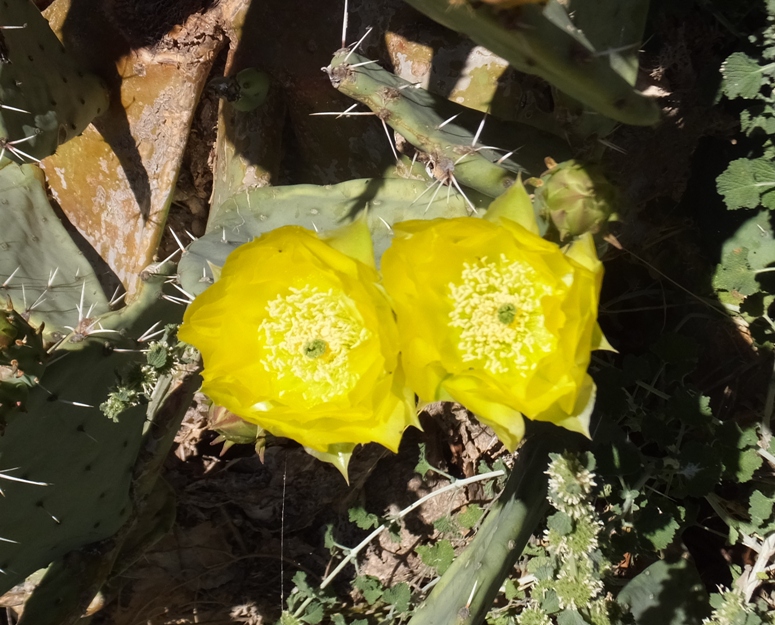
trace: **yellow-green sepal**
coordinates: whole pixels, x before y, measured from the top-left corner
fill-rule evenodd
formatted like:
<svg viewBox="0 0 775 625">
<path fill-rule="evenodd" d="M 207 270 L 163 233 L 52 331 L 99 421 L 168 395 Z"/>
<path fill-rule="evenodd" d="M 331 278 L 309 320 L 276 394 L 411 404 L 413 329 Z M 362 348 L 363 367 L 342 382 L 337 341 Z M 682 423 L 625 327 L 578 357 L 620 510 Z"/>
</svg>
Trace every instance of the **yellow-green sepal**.
<svg viewBox="0 0 775 625">
<path fill-rule="evenodd" d="M 532 233 L 541 236 L 531 200 L 519 176 L 516 181 L 502 194 L 495 199 L 488 208 L 483 218 L 497 224 L 501 219 L 505 218 L 517 223 Z"/>
<path fill-rule="evenodd" d="M 319 460 L 333 465 L 342 475 L 349 486 L 348 466 L 354 450 L 355 444 L 337 444 L 329 446 L 327 452 L 322 452 L 309 447 L 304 448 L 306 452 Z"/>
<path fill-rule="evenodd" d="M 376 269 L 373 243 L 370 231 L 364 218 L 360 217 L 351 223 L 335 230 L 328 232 L 320 238 L 338 251 L 365 264 L 370 267 Z"/>
</svg>

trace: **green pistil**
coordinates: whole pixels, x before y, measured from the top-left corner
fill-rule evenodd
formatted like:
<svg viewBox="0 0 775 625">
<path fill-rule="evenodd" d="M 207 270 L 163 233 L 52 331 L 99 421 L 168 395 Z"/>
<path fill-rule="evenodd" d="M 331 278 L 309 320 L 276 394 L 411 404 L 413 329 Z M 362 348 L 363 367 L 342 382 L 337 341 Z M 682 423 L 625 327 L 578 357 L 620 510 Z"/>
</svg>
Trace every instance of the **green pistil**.
<svg viewBox="0 0 775 625">
<path fill-rule="evenodd" d="M 499 307 L 497 313 L 499 321 L 505 325 L 509 325 L 514 321 L 517 312 L 515 304 L 508 303 Z"/>
<path fill-rule="evenodd" d="M 327 346 L 326 342 L 321 339 L 314 339 L 306 344 L 303 348 L 304 355 L 311 359 L 315 359 L 321 356 L 326 352 Z"/>
</svg>

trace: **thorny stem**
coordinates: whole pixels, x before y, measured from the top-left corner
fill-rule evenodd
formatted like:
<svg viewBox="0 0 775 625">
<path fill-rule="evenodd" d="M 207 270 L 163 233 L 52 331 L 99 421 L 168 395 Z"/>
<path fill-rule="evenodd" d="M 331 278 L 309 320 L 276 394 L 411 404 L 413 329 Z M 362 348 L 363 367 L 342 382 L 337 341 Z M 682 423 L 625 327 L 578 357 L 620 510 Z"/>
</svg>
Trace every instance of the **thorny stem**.
<svg viewBox="0 0 775 625">
<path fill-rule="evenodd" d="M 449 484 L 431 493 L 422 497 L 412 504 L 401 511 L 393 519 L 399 520 L 429 500 L 449 491 L 467 486 L 474 483 L 503 476 L 505 471 L 498 470 L 467 478 L 453 481 Z M 322 581 L 320 586 L 321 590 L 330 584 L 333 580 L 358 554 L 362 549 L 387 528 L 387 525 L 383 524 L 377 528 L 347 554 L 335 569 Z M 311 596 L 301 604 L 294 614 L 295 619 L 299 617 L 312 600 Z"/>
</svg>

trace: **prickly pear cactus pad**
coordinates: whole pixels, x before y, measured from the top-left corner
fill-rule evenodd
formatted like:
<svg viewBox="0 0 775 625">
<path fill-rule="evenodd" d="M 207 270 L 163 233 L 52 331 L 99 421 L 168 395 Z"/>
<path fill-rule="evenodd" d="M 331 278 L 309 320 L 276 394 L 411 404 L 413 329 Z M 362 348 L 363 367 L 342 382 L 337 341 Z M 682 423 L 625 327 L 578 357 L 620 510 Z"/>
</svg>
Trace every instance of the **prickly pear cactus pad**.
<svg viewBox="0 0 775 625">
<path fill-rule="evenodd" d="M 102 405 L 114 394 L 122 379 L 119 374 L 148 359 L 142 351 L 152 318 L 161 323 L 179 321 L 182 308 L 159 298 L 165 276 L 151 276 L 132 305 L 99 318 L 99 328 L 90 336 L 86 330 L 69 335 L 54 354 L 38 385 L 30 390 L 26 412 L 11 414 L 0 440 L 0 485 L 5 495 L 0 500 L 0 594 L 31 573 L 76 548 L 113 536 L 133 511 L 129 488 L 136 490 L 150 479 L 137 471 L 137 460 L 143 441 L 159 434 L 147 422 L 155 416 L 147 405 L 131 401 L 111 419 L 106 416 Z"/>
<path fill-rule="evenodd" d="M 371 232 L 377 260 L 391 243 L 393 223 L 407 219 L 464 216 L 471 210 L 465 198 L 452 187 L 442 190 L 423 181 L 394 178 L 353 180 L 330 186 L 299 185 L 255 189 L 232 197 L 223 204 L 208 234 L 191 244 L 181 260 L 178 269 L 182 287 L 194 296 L 200 293 L 214 280 L 214 268 L 222 266 L 228 254 L 240 245 L 263 233 L 284 225 L 293 224 L 320 231 L 332 230 L 347 223 L 364 209 Z M 487 199 L 470 192 L 467 196 L 478 210 L 487 206 Z"/>
<path fill-rule="evenodd" d="M 97 122 L 42 163 L 52 194 L 70 220 L 108 264 L 125 286 L 130 300 L 140 285 L 137 275 L 152 261 L 157 250 L 173 195 L 195 107 L 221 42 L 215 35 L 213 23 L 199 20 L 194 27 L 180 29 L 176 42 L 161 54 L 145 49 L 129 52 L 120 44 L 121 38 L 100 10 L 77 10 L 80 3 L 58 0 L 45 11 L 55 31 L 62 32 L 67 25 L 68 42 L 80 55 L 79 60 L 98 65 L 102 75 L 120 77 L 119 86 L 112 92 L 112 106 Z"/>
<path fill-rule="evenodd" d="M 116 423 L 107 418 L 98 407 L 115 381 L 115 371 L 128 357 L 117 353 L 106 355 L 102 343 L 94 342 L 78 353 L 68 354 L 48 368 L 39 386 L 31 390 L 28 400 L 28 412 L 15 415 L 9 422 L 0 441 L 0 470 L 10 476 L 47 485 L 0 480 L 5 496 L 0 499 L 0 555 L 0 592 L 4 592 L 31 573 L 72 549 L 113 535 L 123 523 L 130 511 L 129 489 L 132 469 L 140 445 L 145 417 L 145 407 L 136 406 L 121 414 Z"/>
<path fill-rule="evenodd" d="M 34 166 L 9 163 L 0 170 L 0 207 L 3 223 L 0 233 L 0 305 L 5 306 L 10 303 L 34 325 L 45 324 L 44 337 L 47 341 L 55 341 L 71 331 L 66 326 L 75 327 L 84 317 L 95 317 L 108 311 L 108 303 L 93 269 L 73 242 L 51 207 L 46 196 L 42 172 Z"/>
<path fill-rule="evenodd" d="M 108 105 L 108 94 L 99 79 L 83 71 L 66 52 L 37 7 L 29 0 L 4 0 L 0 5 L 0 25 L 7 59 L 0 63 L 0 153 L 18 163 L 38 161 L 54 153 L 59 145 L 81 133 L 94 117 L 105 111 Z"/>
<path fill-rule="evenodd" d="M 497 120 L 488 120 L 492 128 L 480 128 L 481 114 L 437 97 L 388 72 L 375 63 L 347 50 L 342 50 L 335 55 L 326 71 L 335 88 L 369 107 L 381 121 L 389 125 L 415 147 L 425 153 L 438 178 L 455 178 L 458 184 L 474 189 L 493 198 L 501 194 L 521 171 L 536 173 L 541 171 L 544 157 L 557 153 L 563 159 L 569 152 L 565 141 L 555 136 L 521 123 L 498 124 Z M 509 141 L 509 145 L 498 145 L 504 152 L 499 152 L 479 145 L 480 130 L 494 131 L 497 125 L 497 142 Z M 504 153 L 510 150 L 514 152 L 513 156 Z"/>
<path fill-rule="evenodd" d="M 404 0 L 409 4 L 441 24 L 469 36 L 476 42 L 502 57 L 519 70 L 540 76 L 567 94 L 607 116 L 624 123 L 639 125 L 650 125 L 658 122 L 660 114 L 657 104 L 631 87 L 627 80 L 613 68 L 606 52 L 596 50 L 573 23 L 564 6 L 556 0 L 550 0 L 544 4 L 532 4 L 516 7 L 503 7 L 484 5 L 476 7 L 466 1 L 453 3 L 446 0 Z"/>
</svg>

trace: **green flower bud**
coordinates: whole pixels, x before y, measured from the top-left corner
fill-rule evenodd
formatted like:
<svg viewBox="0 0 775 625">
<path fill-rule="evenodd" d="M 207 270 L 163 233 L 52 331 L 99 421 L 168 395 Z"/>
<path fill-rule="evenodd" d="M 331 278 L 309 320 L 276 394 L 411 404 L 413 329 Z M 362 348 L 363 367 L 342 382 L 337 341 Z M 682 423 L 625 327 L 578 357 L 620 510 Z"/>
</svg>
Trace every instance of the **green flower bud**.
<svg viewBox="0 0 775 625">
<path fill-rule="evenodd" d="M 610 220 L 616 220 L 615 210 L 617 194 L 615 189 L 595 165 L 585 165 L 573 160 L 558 164 L 547 158 L 548 171 L 536 182 L 535 201 L 542 216 L 553 223 L 559 232 L 561 239 L 579 236 L 587 232 L 595 234 Z"/>
</svg>

